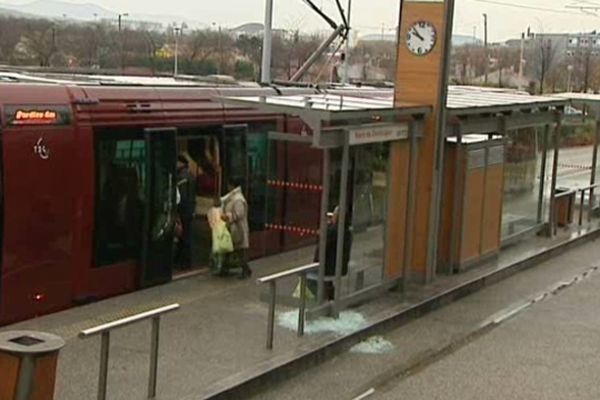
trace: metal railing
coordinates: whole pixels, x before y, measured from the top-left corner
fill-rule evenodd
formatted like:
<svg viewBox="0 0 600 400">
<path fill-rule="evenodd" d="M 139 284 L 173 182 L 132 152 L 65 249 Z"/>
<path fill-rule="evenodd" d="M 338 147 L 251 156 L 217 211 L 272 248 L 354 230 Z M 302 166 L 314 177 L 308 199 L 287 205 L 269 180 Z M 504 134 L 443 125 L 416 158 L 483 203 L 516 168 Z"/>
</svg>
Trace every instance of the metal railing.
<svg viewBox="0 0 600 400">
<path fill-rule="evenodd" d="M 304 335 L 304 331 L 306 303 L 307 273 L 318 268 L 319 263 L 313 263 L 304 266 L 285 271 L 260 278 L 256 280 L 257 285 L 268 283 L 270 284 L 269 308 L 267 328 L 267 337 L 266 348 L 270 350 L 273 348 L 275 313 L 277 286 L 277 282 L 278 280 L 296 275 L 300 275 L 300 298 L 298 324 L 298 336 L 300 337 Z"/>
<path fill-rule="evenodd" d="M 600 183 L 595 184 L 569 190 L 563 192 L 555 193 L 552 200 L 554 204 L 553 207 L 553 214 L 551 220 L 551 231 L 553 235 L 556 234 L 556 230 L 558 225 L 558 219 L 559 207 L 557 207 L 557 200 L 566 197 L 573 197 L 573 204 L 570 205 L 572 211 L 577 201 L 577 195 L 579 195 L 579 208 L 578 225 L 582 226 L 584 221 L 585 201 L 585 196 L 589 191 L 588 202 L 588 222 L 591 221 L 594 202 L 594 191 L 600 187 Z"/>
<path fill-rule="evenodd" d="M 100 372 L 99 370 L 98 393 L 97 400 L 105 400 L 107 391 L 110 338 L 110 334 L 112 330 L 136 323 L 148 319 L 152 319 L 152 326 L 150 354 L 150 366 L 148 388 L 148 398 L 155 398 L 156 394 L 158 363 L 160 319 L 163 314 L 174 311 L 181 307 L 177 303 L 162 307 L 135 315 L 114 321 L 81 331 L 78 336 L 83 339 L 101 334 Z"/>
<path fill-rule="evenodd" d="M 579 226 L 582 226 L 583 222 L 584 205 L 585 199 L 585 195 L 589 190 L 588 209 L 588 222 L 591 221 L 593 207 L 594 203 L 593 202 L 593 198 L 594 192 L 596 188 L 600 187 L 600 183 L 595 184 L 585 187 L 577 189 L 580 194 L 579 220 Z"/>
</svg>

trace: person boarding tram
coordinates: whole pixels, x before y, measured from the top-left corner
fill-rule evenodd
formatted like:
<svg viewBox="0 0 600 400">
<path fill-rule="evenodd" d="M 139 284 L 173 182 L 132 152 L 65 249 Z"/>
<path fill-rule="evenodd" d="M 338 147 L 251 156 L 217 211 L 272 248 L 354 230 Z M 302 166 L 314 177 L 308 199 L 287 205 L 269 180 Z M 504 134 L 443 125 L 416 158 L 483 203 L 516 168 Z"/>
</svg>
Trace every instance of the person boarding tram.
<svg viewBox="0 0 600 400">
<path fill-rule="evenodd" d="M 227 223 L 233 243 L 234 253 L 241 265 L 242 270 L 241 279 L 249 278 L 252 274 L 248 264 L 248 250 L 250 246 L 249 239 L 248 204 L 242 191 L 242 182 L 235 179 L 230 179 L 228 183 L 228 188 L 229 192 L 223 198 L 223 212 L 222 219 Z"/>
<path fill-rule="evenodd" d="M 181 224 L 181 233 L 177 245 L 175 256 L 175 267 L 184 270 L 191 268 L 191 256 L 192 234 L 191 227 L 196 207 L 196 185 L 195 180 L 189 170 L 189 160 L 183 155 L 179 155 L 177 159 L 177 189 L 179 193 L 179 203 L 177 208 L 179 220 Z"/>
</svg>

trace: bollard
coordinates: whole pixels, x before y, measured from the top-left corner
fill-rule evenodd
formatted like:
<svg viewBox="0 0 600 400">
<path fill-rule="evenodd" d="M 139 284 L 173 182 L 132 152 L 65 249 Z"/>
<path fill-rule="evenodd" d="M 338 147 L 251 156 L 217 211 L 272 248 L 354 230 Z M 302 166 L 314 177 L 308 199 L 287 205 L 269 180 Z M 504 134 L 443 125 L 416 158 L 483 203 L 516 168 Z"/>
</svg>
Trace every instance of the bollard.
<svg viewBox="0 0 600 400">
<path fill-rule="evenodd" d="M 64 340 L 57 336 L 41 332 L 27 331 L 9 331 L 0 333 L 0 383 L 0 400 L 52 400 L 54 396 L 57 363 L 59 351 L 65 344 Z"/>
</svg>

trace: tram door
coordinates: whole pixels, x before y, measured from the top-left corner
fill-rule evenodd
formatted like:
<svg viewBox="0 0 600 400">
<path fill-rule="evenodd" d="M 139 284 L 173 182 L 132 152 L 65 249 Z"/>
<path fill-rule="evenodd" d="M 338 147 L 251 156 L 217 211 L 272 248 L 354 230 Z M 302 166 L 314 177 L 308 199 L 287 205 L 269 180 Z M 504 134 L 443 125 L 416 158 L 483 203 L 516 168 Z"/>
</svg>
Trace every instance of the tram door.
<svg viewBox="0 0 600 400">
<path fill-rule="evenodd" d="M 140 285 L 144 287 L 166 282 L 171 279 L 176 203 L 175 185 L 176 163 L 176 128 L 166 129 L 148 129 L 144 132 L 147 151 L 146 156 L 146 175 L 148 179 L 148 183 L 145 188 L 145 195 L 146 199 L 143 222 L 143 230 L 140 263 Z"/>
<path fill-rule="evenodd" d="M 248 181 L 248 159 L 247 146 L 248 124 L 241 124 L 239 125 L 227 125 L 223 127 L 221 142 L 221 157 L 223 174 L 222 175 L 222 194 L 226 194 L 228 190 L 227 186 L 229 182 L 236 182 L 241 183 L 242 189 L 244 194 L 247 199 L 251 198 L 251 193 L 248 193 L 249 188 Z"/>
</svg>

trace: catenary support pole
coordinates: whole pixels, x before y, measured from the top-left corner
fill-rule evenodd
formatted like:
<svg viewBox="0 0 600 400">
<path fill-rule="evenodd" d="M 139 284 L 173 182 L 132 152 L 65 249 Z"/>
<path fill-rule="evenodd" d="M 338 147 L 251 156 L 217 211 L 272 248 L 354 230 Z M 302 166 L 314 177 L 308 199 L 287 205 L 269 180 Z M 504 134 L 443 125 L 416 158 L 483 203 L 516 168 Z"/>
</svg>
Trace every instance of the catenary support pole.
<svg viewBox="0 0 600 400">
<path fill-rule="evenodd" d="M 347 24 L 348 24 L 346 32 L 346 38 L 344 56 L 345 56 L 342 82 L 344 85 L 348 83 L 349 77 L 349 52 L 350 34 L 351 30 L 350 26 L 351 22 L 351 12 L 352 0 L 348 0 L 347 13 Z"/>
<path fill-rule="evenodd" d="M 266 84 L 271 84 L 271 69 L 272 47 L 272 32 L 273 10 L 273 0 L 265 0 L 265 17 L 263 41 L 261 76 L 261 83 Z"/>
</svg>

